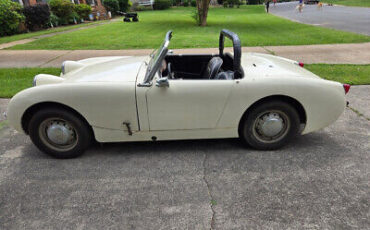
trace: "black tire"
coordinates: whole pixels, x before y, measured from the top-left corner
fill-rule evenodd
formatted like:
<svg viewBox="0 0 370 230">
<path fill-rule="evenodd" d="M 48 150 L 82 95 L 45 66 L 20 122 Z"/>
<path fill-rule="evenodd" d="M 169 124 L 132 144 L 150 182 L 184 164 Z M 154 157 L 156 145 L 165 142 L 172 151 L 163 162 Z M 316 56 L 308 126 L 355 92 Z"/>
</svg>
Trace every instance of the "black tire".
<svg viewBox="0 0 370 230">
<path fill-rule="evenodd" d="M 35 113 L 31 119 L 28 127 L 31 140 L 36 145 L 39 150 L 56 158 L 64 159 L 77 157 L 83 154 L 84 152 L 89 146 L 92 140 L 92 135 L 91 130 L 88 124 L 73 113 L 60 108 L 45 108 Z M 53 125 L 58 127 L 62 127 L 63 129 L 68 131 L 69 140 L 70 144 L 57 144 L 50 139 L 48 132 Z M 55 134 L 54 137 L 58 135 L 59 134 Z"/>
<path fill-rule="evenodd" d="M 280 148 L 285 145 L 298 134 L 300 125 L 299 115 L 294 107 L 288 103 L 281 101 L 269 101 L 255 107 L 244 116 L 240 131 L 240 137 L 245 143 L 254 148 L 260 150 L 272 150 Z M 271 136 L 263 134 L 263 125 L 267 124 L 266 120 L 274 121 L 276 124 L 281 125 L 281 129 L 275 136 Z M 273 130 L 277 133 L 279 131 Z"/>
</svg>

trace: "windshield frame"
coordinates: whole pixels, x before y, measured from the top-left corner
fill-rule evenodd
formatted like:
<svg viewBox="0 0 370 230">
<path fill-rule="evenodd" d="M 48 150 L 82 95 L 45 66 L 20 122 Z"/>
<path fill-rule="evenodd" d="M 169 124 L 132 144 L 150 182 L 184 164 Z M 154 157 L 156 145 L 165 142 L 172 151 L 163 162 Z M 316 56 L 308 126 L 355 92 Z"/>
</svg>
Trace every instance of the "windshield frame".
<svg viewBox="0 0 370 230">
<path fill-rule="evenodd" d="M 161 65 L 161 64 L 168 52 L 168 47 L 172 36 L 172 32 L 171 30 L 166 33 L 166 34 L 165 38 L 162 44 L 158 50 L 152 54 L 149 62 L 147 68 L 143 83 L 139 85 L 151 85 L 152 80 L 155 74 L 159 69 Z"/>
</svg>

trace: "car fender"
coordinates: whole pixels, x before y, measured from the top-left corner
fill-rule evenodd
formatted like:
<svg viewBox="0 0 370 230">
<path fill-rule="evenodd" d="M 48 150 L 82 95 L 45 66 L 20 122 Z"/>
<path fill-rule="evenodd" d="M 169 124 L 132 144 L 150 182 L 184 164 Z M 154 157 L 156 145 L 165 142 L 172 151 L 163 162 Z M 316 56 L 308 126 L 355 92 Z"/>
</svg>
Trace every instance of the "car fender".
<svg viewBox="0 0 370 230">
<path fill-rule="evenodd" d="M 346 105 L 345 95 L 342 84 L 337 82 L 320 79 L 297 77 L 271 77 L 249 78 L 237 80 L 233 91 L 226 106 L 223 114 L 218 124 L 219 128 L 233 127 L 237 128 L 244 114 L 250 106 L 266 97 L 280 96 L 284 96 L 292 98 L 299 102 L 305 110 L 306 116 L 306 124 L 302 134 L 305 134 L 325 127 L 334 122 L 342 113 Z"/>
<path fill-rule="evenodd" d="M 22 123 L 22 118 L 27 109 L 34 105 L 45 102 L 55 102 L 70 107 L 82 115 L 93 128 L 97 127 L 106 129 L 127 130 L 127 126 L 122 122 L 130 123 L 132 131 L 138 131 L 138 122 L 136 110 L 135 91 L 135 82 L 83 82 L 78 84 L 73 83 L 69 84 L 55 84 L 43 85 L 26 89 L 15 95 L 11 100 L 8 107 L 8 115 L 9 123 L 18 131 L 23 132 Z"/>
</svg>

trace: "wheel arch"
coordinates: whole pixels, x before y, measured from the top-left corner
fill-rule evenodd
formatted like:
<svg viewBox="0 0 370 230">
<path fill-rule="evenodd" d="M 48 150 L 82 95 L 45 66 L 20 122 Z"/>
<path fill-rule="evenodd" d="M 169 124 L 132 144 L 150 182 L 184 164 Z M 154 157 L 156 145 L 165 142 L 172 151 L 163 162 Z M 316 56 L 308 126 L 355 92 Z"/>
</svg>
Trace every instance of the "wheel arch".
<svg viewBox="0 0 370 230">
<path fill-rule="evenodd" d="M 79 118 L 84 122 L 87 124 L 94 139 L 95 139 L 94 132 L 91 125 L 89 123 L 84 116 L 83 116 L 76 110 L 71 107 L 61 103 L 55 102 L 40 102 L 29 107 L 23 114 L 21 120 L 22 128 L 27 135 L 29 134 L 28 129 L 29 123 L 33 116 L 36 112 L 43 108 L 56 108 L 65 110 L 72 113 L 73 114 Z"/>
<path fill-rule="evenodd" d="M 296 109 L 299 116 L 300 121 L 301 125 L 302 123 L 306 124 L 307 120 L 307 115 L 305 110 L 303 106 L 299 101 L 292 97 L 284 95 L 272 95 L 260 99 L 255 102 L 246 109 L 241 118 L 239 122 L 238 129 L 239 133 L 247 115 L 253 109 L 261 104 L 271 101 L 282 101 L 287 103 L 291 105 Z"/>
</svg>

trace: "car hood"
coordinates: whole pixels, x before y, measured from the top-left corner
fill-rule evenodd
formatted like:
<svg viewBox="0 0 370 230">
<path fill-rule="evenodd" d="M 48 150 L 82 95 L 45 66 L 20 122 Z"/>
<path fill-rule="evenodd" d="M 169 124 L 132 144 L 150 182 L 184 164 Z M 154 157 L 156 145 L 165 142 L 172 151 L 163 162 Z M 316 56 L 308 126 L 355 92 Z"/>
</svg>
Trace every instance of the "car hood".
<svg viewBox="0 0 370 230">
<path fill-rule="evenodd" d="M 120 56 L 118 57 L 104 57 L 84 59 L 76 62 L 72 61 L 67 61 L 64 63 L 64 67 L 67 72 L 59 77 L 65 79 L 62 81 L 66 83 L 79 82 L 135 82 L 139 70 L 143 63 L 148 57 L 138 57 Z"/>
<path fill-rule="evenodd" d="M 258 77 L 302 77 L 309 78 L 320 79 L 320 77 L 305 69 L 299 66 L 299 62 L 277 56 L 267 54 L 253 53 L 243 53 L 242 60 L 242 65 L 244 70 L 245 76 Z"/>
</svg>

